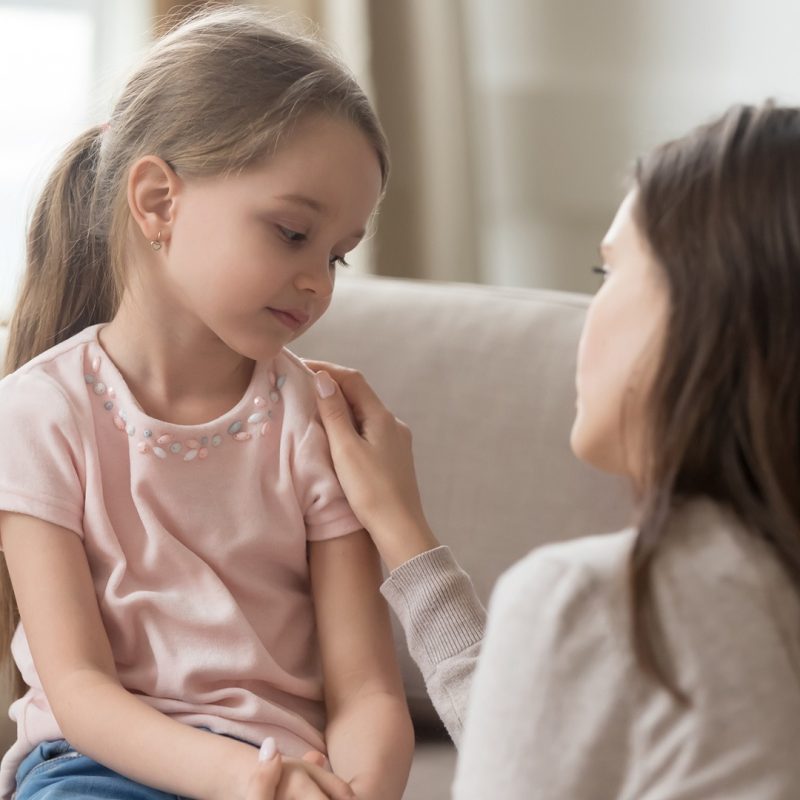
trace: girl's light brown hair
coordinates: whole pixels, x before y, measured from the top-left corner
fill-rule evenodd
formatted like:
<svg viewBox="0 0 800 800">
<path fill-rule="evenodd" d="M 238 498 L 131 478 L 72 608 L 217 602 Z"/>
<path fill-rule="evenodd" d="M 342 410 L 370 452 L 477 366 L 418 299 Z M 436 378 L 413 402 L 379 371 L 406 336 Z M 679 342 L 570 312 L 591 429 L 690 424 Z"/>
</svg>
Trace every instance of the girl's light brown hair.
<svg viewBox="0 0 800 800">
<path fill-rule="evenodd" d="M 653 151 L 639 163 L 636 174 L 638 224 L 666 277 L 671 306 L 660 365 L 650 399 L 653 419 L 641 520 L 632 565 L 635 643 L 640 663 L 680 695 L 672 681 L 656 627 L 651 586 L 651 569 L 675 506 L 689 499 L 704 495 L 731 509 L 750 531 L 770 544 L 800 593 L 800 244 L 800 109 L 767 105 L 735 107 L 719 119 Z"/>
<path fill-rule="evenodd" d="M 156 42 L 124 88 L 107 125 L 91 127 L 68 147 L 46 184 L 33 211 L 27 238 L 27 262 L 20 295 L 11 321 L 5 368 L 7 373 L 88 326 L 111 320 L 117 308 L 125 280 L 125 255 L 129 218 L 126 190 L 129 167 L 144 154 L 158 155 L 185 178 L 235 173 L 254 165 L 276 152 L 298 122 L 323 113 L 349 121 L 373 144 L 385 186 L 389 171 L 388 147 L 379 122 L 363 91 L 343 64 L 316 39 L 287 30 L 273 17 L 254 9 L 224 8 L 197 13 Z M 18 618 L 4 562 L 0 579 L 0 649 L 7 658 L 9 642 Z"/>
</svg>

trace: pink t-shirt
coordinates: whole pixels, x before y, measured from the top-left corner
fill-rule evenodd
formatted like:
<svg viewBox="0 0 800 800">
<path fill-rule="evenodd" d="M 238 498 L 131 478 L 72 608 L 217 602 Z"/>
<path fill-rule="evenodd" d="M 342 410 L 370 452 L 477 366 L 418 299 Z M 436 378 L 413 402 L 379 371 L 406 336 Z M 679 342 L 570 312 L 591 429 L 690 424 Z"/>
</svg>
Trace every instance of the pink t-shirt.
<svg viewBox="0 0 800 800">
<path fill-rule="evenodd" d="M 0 508 L 34 516 L 63 527 L 80 537 L 86 550 L 103 619 L 122 685 L 153 707 L 189 725 L 205 727 L 259 744 L 267 736 L 275 736 L 283 753 L 299 756 L 311 747 L 324 751 L 324 708 L 307 559 L 307 542 L 345 535 L 361 527 L 348 506 L 333 471 L 327 442 L 316 412 L 311 373 L 288 351 L 255 366 L 250 386 L 236 407 L 210 424 L 185 426 L 160 422 L 143 412 L 99 342 L 95 325 L 46 352 L 0 382 Z M 10 707 L 18 726 L 18 740 L 2 760 L 0 797 L 10 797 L 18 762 L 41 741 L 62 738 L 34 666 L 23 628 L 18 628 L 11 649 L 30 691 Z"/>
</svg>

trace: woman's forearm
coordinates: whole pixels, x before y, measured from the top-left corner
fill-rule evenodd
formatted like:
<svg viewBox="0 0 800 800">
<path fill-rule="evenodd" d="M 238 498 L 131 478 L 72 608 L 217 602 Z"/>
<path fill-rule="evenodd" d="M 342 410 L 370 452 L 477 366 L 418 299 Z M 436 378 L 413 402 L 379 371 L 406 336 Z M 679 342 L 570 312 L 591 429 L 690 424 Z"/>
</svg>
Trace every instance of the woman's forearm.
<svg viewBox="0 0 800 800">
<path fill-rule="evenodd" d="M 118 682 L 98 671 L 86 671 L 64 676 L 50 694 L 51 705 L 65 738 L 80 752 L 135 781 L 177 795 L 204 800 L 232 800 L 243 797 L 249 776 L 257 767 L 257 750 L 249 745 L 179 723 L 149 706 L 124 689 Z"/>
<path fill-rule="evenodd" d="M 380 692 L 353 699 L 330 717 L 326 732 L 329 759 L 334 773 L 351 784 L 358 800 L 400 800 L 407 782 L 414 745 L 414 738 L 405 701 L 396 695 Z"/>
<path fill-rule="evenodd" d="M 448 547 L 439 547 L 420 554 L 395 569 L 380 589 L 401 623 L 405 633 L 410 653 L 422 672 L 429 696 L 455 744 L 459 746 L 473 676 L 486 624 L 486 614 L 469 577 L 458 565 Z"/>
</svg>

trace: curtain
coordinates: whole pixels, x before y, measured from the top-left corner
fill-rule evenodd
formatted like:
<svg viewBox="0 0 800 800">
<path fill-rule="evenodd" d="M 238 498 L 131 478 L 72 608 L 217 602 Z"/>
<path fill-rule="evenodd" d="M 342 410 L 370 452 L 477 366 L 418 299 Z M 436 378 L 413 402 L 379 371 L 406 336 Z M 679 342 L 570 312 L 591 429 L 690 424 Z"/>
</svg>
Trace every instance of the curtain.
<svg viewBox="0 0 800 800">
<path fill-rule="evenodd" d="M 476 209 L 468 83 L 468 56 L 464 48 L 464 13 L 462 0 L 408 0 L 399 3 L 368 0 L 371 66 L 376 105 L 391 144 L 393 171 L 377 231 L 375 269 L 381 274 L 407 277 L 470 281 L 478 279 L 479 266 L 476 236 Z"/>
</svg>

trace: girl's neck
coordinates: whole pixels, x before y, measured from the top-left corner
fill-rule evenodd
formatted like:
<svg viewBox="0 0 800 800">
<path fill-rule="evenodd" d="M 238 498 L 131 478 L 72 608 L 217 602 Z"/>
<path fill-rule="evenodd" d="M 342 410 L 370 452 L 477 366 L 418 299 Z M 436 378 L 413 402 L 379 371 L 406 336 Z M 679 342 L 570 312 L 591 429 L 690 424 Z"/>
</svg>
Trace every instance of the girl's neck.
<svg viewBox="0 0 800 800">
<path fill-rule="evenodd" d="M 142 409 L 152 417 L 177 424 L 199 424 L 224 414 L 240 400 L 251 380 L 255 363 L 235 352 L 198 321 L 189 322 L 172 308 L 168 311 L 159 307 L 158 301 L 138 302 L 126 290 L 115 318 L 100 331 L 100 341 L 107 354 L 116 365 Z"/>
</svg>

